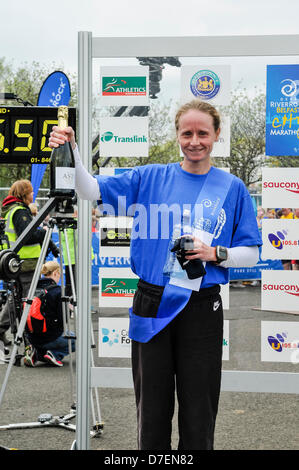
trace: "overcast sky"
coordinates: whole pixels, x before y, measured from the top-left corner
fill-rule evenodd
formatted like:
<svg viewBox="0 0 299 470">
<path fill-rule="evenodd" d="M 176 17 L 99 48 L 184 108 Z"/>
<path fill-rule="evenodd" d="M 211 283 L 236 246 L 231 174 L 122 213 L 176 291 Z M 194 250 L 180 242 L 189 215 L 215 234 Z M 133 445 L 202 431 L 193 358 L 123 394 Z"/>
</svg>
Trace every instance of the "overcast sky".
<svg viewBox="0 0 299 470">
<path fill-rule="evenodd" d="M 77 71 L 77 40 L 79 31 L 92 31 L 93 37 L 142 36 L 190 36 L 229 35 L 299 34 L 298 20 L 299 16 L 299 0 L 293 0 L 152 0 L 145 2 L 138 0 L 62 0 L 58 2 L 44 2 L 40 0 L 1 0 L 0 55 L 16 66 L 23 62 L 37 61 L 44 65 L 64 64 L 66 71 L 73 72 Z M 240 80 L 240 68 L 247 77 L 256 74 L 258 80 L 263 81 L 264 60 L 259 59 L 254 62 L 250 61 L 240 67 L 232 78 L 236 80 Z M 289 63 L 297 63 L 299 58 L 292 58 Z M 279 63 L 275 60 L 271 59 L 269 63 Z"/>
</svg>

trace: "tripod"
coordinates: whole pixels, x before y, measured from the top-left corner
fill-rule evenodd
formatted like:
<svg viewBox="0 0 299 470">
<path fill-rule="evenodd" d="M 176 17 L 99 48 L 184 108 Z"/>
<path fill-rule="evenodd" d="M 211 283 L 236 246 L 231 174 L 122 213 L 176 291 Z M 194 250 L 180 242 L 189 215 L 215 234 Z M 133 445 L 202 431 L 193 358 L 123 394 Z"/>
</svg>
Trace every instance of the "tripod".
<svg viewBox="0 0 299 470">
<path fill-rule="evenodd" d="M 24 244 L 30 233 L 40 222 L 42 216 L 45 217 L 54 206 L 56 214 L 49 220 L 49 228 L 46 233 L 42 246 L 40 256 L 34 273 L 16 335 L 12 352 L 2 387 L 0 393 L 0 407 L 2 402 L 9 377 L 17 352 L 22 340 L 28 314 L 36 289 L 40 274 L 41 268 L 48 250 L 50 240 L 55 226 L 59 229 L 59 239 L 60 261 L 61 273 L 63 273 L 61 243 L 61 233 L 64 233 L 70 276 L 72 296 L 72 302 L 74 309 L 74 317 L 76 320 L 77 310 L 77 301 L 73 273 L 71 267 L 71 260 L 67 232 L 67 228 L 72 228 L 74 238 L 75 236 L 76 222 L 73 218 L 73 207 L 69 200 L 51 198 L 44 207 L 38 217 L 28 226 L 26 230 L 17 241 L 14 249 L 16 252 L 20 249 L 20 245 Z M 76 416 L 76 408 L 74 403 L 71 408 L 70 413 L 64 416 L 53 416 L 50 414 L 41 414 L 36 422 L 11 424 L 4 426 L 0 426 L 0 430 L 27 428 L 33 428 L 51 426 L 56 426 L 75 431 L 77 427 L 69 422 Z M 65 295 L 65 288 L 63 274 L 61 277 L 61 294 L 64 330 L 64 335 L 68 340 L 68 346 L 70 358 L 70 378 L 71 392 L 73 396 L 73 374 L 72 351 L 72 340 L 77 339 L 69 334 L 69 302 L 70 298 Z M 17 266 L 19 262 L 18 257 L 13 255 L 9 250 L 4 250 L 0 258 L 0 276 L 5 277 L 16 276 Z M 92 390 L 91 397 L 93 420 L 94 424 L 90 433 L 91 437 L 98 437 L 102 433 L 103 425 L 101 422 L 100 410 L 97 390 L 95 390 L 95 396 L 98 418 L 96 418 Z"/>
</svg>

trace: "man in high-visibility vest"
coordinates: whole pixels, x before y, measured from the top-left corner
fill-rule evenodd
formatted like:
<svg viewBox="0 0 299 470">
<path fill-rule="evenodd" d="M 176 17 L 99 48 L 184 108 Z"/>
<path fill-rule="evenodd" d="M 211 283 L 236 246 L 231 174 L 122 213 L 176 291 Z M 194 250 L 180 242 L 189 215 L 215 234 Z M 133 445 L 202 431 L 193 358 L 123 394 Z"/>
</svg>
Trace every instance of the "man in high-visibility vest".
<svg viewBox="0 0 299 470">
<path fill-rule="evenodd" d="M 30 180 L 18 180 L 10 188 L 8 196 L 3 200 L 1 208 L 1 217 L 6 220 L 5 232 L 11 249 L 17 239 L 23 232 L 32 220 L 32 215 L 29 204 L 33 202 L 33 189 Z M 46 231 L 39 226 L 31 235 L 24 246 L 19 250 L 18 255 L 22 261 L 21 270 L 18 279 L 22 290 L 21 294 L 24 298 L 28 293 L 38 259 L 41 253 L 41 246 L 43 242 Z M 10 343 L 5 334 L 10 325 L 9 305 L 7 301 L 0 314 L 0 339 L 6 346 Z M 59 254 L 59 250 L 52 240 L 50 242 L 49 249 L 56 258 Z M 3 244 L 2 249 L 9 248 Z"/>
</svg>

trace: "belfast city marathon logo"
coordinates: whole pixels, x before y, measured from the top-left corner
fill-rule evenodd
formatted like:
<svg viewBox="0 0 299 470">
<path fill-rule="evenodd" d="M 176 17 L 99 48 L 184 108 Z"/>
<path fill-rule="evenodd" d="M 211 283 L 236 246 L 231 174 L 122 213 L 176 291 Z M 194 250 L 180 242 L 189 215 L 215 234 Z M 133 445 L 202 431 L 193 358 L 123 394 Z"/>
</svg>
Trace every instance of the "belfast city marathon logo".
<svg viewBox="0 0 299 470">
<path fill-rule="evenodd" d="M 102 296 L 109 297 L 133 297 L 137 288 L 138 279 L 134 279 L 112 278 L 102 278 Z"/>
<path fill-rule="evenodd" d="M 127 77 L 102 77 L 102 96 L 146 96 L 146 76 L 133 76 Z"/>
<path fill-rule="evenodd" d="M 198 97 L 204 100 L 209 100 L 215 97 L 218 93 L 220 89 L 220 80 L 217 74 L 210 70 L 201 70 L 195 73 L 192 77 L 190 83 L 190 87 L 191 91 L 195 97 Z"/>
</svg>

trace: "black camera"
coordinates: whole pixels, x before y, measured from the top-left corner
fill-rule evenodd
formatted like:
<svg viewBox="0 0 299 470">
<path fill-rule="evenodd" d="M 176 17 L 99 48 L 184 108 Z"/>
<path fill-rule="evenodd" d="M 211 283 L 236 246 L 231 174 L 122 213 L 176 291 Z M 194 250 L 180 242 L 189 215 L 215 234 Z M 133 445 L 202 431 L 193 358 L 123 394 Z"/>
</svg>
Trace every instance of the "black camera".
<svg viewBox="0 0 299 470">
<path fill-rule="evenodd" d="M 187 236 L 185 237 L 179 238 L 175 240 L 173 248 L 172 247 L 171 252 L 176 252 L 176 256 L 183 270 L 186 270 L 187 275 L 189 279 L 195 279 L 204 276 L 206 273 L 202 260 L 198 259 L 190 260 L 186 259 L 185 257 L 188 251 L 194 250 L 194 246 L 193 239 Z"/>
</svg>

